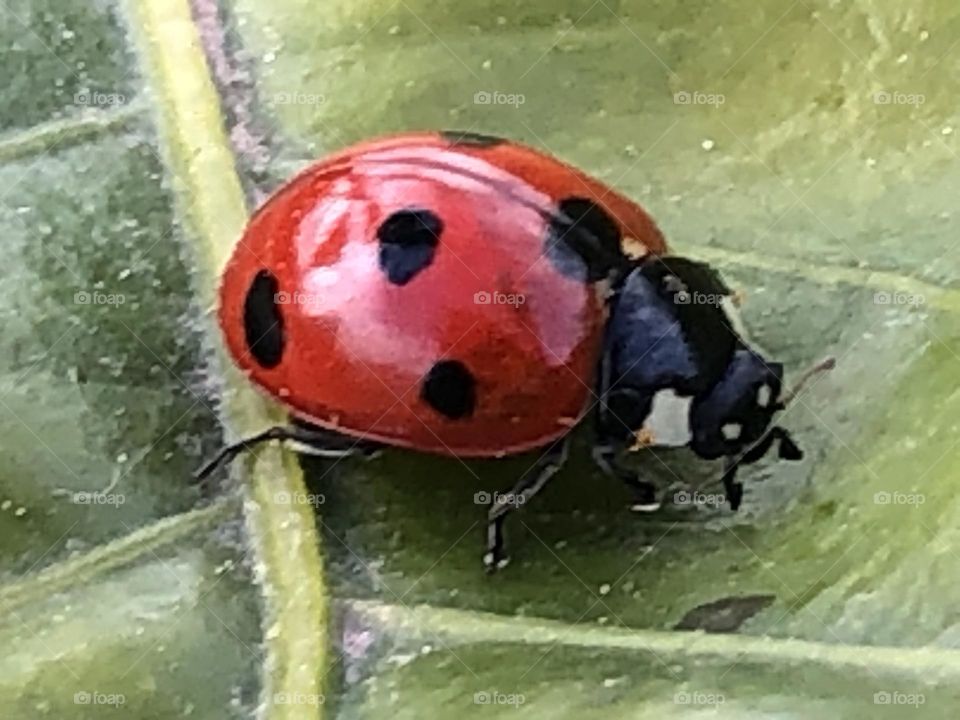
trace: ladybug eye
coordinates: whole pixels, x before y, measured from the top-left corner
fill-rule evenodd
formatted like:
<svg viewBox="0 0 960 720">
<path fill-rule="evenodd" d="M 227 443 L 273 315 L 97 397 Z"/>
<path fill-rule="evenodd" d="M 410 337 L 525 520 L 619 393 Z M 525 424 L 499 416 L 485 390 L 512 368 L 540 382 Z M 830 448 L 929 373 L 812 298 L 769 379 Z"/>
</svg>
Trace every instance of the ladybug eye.
<svg viewBox="0 0 960 720">
<path fill-rule="evenodd" d="M 391 283 L 403 286 L 433 262 L 436 247 L 443 229 L 443 223 L 436 214 L 426 209 L 408 209 L 393 213 L 380 226 L 377 231 L 377 236 L 380 243 L 379 265 Z"/>
<path fill-rule="evenodd" d="M 595 282 L 607 277 L 611 270 L 624 260 L 621 232 L 617 223 L 600 205 L 588 199 L 575 197 L 563 200 L 559 203 L 558 214 L 550 218 L 546 241 L 546 253 L 563 275 L 588 282 Z"/>
<path fill-rule="evenodd" d="M 247 293 L 244 304 L 243 319 L 246 343 L 251 354 L 263 368 L 272 368 L 279 364 L 282 357 L 284 346 L 283 319 L 279 311 L 277 300 L 279 285 L 276 277 L 267 270 L 261 270 L 254 278 Z"/>
<path fill-rule="evenodd" d="M 456 361 L 441 361 L 434 364 L 426 376 L 421 391 L 421 398 L 436 411 L 450 419 L 460 419 L 473 414 L 476 402 L 476 379 L 463 363 Z"/>
</svg>

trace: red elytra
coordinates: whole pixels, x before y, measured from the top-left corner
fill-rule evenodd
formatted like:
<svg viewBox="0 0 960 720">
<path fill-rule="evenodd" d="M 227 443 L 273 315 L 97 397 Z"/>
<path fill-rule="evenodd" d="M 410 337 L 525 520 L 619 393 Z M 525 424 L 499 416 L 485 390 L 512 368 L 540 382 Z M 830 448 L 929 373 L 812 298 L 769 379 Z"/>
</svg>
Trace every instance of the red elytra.
<svg viewBox="0 0 960 720">
<path fill-rule="evenodd" d="M 621 238 L 658 255 L 666 251 L 663 237 L 647 213 L 635 203 L 573 167 L 530 148 L 484 136 L 420 132 L 362 143 L 314 164 L 279 189 L 252 217 L 221 278 L 219 318 L 231 356 L 250 379 L 301 419 L 348 435 L 428 452 L 468 457 L 498 456 L 542 446 L 566 434 L 592 404 L 594 381 L 606 316 L 603 298 L 596 285 L 562 271 L 545 251 L 551 220 L 561 208 L 593 204 Z"/>
</svg>

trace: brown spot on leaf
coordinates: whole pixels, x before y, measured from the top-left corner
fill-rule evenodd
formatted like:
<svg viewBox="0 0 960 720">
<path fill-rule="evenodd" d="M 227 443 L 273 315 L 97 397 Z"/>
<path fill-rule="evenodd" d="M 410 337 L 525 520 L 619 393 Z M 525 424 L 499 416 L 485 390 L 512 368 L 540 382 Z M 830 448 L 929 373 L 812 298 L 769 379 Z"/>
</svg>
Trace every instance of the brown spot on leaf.
<svg viewBox="0 0 960 720">
<path fill-rule="evenodd" d="M 777 598 L 773 595 L 757 595 L 727 597 L 700 605 L 688 611 L 675 626 L 674 630 L 700 630 L 710 633 L 729 633 L 736 632 L 744 622 L 768 606 Z"/>
</svg>

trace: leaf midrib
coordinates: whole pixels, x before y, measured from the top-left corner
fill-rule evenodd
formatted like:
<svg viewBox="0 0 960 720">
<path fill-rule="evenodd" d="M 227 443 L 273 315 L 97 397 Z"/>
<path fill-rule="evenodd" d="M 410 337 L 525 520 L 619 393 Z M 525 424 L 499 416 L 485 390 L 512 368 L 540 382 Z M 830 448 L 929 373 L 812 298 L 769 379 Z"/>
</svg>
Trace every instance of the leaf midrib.
<svg viewBox="0 0 960 720">
<path fill-rule="evenodd" d="M 813 663 L 837 670 L 861 670 L 929 683 L 960 681 L 960 650 L 932 646 L 914 647 L 828 643 L 801 639 L 739 634 L 712 634 L 699 631 L 671 631 L 602 627 L 590 623 L 574 624 L 531 616 L 520 617 L 426 605 L 405 606 L 352 598 L 339 603 L 345 611 L 357 614 L 365 623 L 399 629 L 406 638 L 427 641 L 442 639 L 445 647 L 481 643 L 553 645 L 598 649 L 633 650 L 651 652 L 664 659 L 706 657 L 737 662 L 780 663 L 786 664 Z"/>
</svg>

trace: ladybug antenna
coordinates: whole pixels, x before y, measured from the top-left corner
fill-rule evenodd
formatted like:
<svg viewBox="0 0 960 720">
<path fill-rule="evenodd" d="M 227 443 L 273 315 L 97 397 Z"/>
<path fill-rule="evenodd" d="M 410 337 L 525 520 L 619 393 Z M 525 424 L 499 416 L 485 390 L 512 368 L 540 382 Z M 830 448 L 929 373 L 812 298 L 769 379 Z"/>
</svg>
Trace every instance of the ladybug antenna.
<svg viewBox="0 0 960 720">
<path fill-rule="evenodd" d="M 837 360 L 832 356 L 824 359 L 807 369 L 787 392 L 781 396 L 778 402 L 778 406 L 782 409 L 786 407 L 793 401 L 812 378 L 820 374 L 834 369 Z"/>
</svg>

